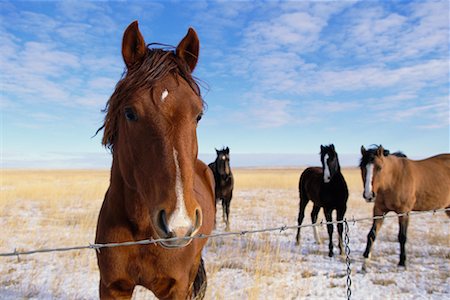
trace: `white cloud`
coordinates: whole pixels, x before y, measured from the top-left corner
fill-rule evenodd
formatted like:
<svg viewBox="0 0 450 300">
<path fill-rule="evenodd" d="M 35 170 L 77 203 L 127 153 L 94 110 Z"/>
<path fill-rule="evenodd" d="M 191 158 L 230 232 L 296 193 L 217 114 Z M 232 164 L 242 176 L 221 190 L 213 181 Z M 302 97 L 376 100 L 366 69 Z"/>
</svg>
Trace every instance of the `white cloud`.
<svg viewBox="0 0 450 300">
<path fill-rule="evenodd" d="M 231 58 L 234 74 L 251 76 L 255 90 L 268 89 L 282 92 L 286 89 L 285 82 L 296 83 L 297 88 L 289 90 L 298 94 L 314 92 L 330 93 L 371 88 L 381 88 L 411 84 L 417 88 L 421 88 L 436 81 L 440 83 L 448 77 L 448 51 L 442 51 L 443 46 L 448 48 L 448 30 L 448 23 L 433 22 L 428 30 L 419 30 L 428 26 L 421 22 L 430 18 L 430 14 L 425 14 L 422 19 L 417 20 L 415 16 L 407 16 L 386 12 L 375 3 L 366 9 L 350 8 L 351 13 L 345 13 L 345 16 L 353 16 L 355 20 L 350 19 L 335 31 L 347 32 L 344 40 L 336 40 L 332 37 L 322 36 L 332 14 L 314 15 L 314 5 L 305 11 L 281 14 L 273 19 L 255 22 L 244 30 L 242 47 L 239 48 L 239 54 Z M 347 49 L 346 56 L 329 63 L 324 56 L 321 61 L 308 62 L 308 56 L 322 49 L 341 49 Z M 442 55 L 424 60 L 423 55 L 437 51 Z M 351 60 L 352 56 L 365 58 L 365 62 L 360 59 L 356 63 Z M 343 8 L 339 7 L 332 13 L 338 13 Z M 416 46 L 421 43 L 427 46 Z M 272 81 L 272 86 L 267 84 Z M 409 61 L 404 60 L 409 57 Z"/>
<path fill-rule="evenodd" d="M 72 70 L 79 67 L 79 59 L 76 55 L 65 50 L 57 50 L 51 43 L 27 42 L 21 52 L 17 54 L 16 62 L 23 67 L 22 72 L 52 76 L 53 75 L 60 76 L 61 73 L 68 69 Z"/>
<path fill-rule="evenodd" d="M 76 21 L 89 20 L 94 16 L 102 15 L 105 9 L 104 6 L 99 5 L 100 2 L 68 0 L 67 0 L 63 1 L 57 3 L 58 11 L 66 18 L 70 20 Z"/>
<path fill-rule="evenodd" d="M 7 27 L 0 29 L 0 49 L 2 53 L 0 64 L 2 70 L 1 81 L 3 103 L 8 98 L 9 103 L 20 101 L 24 103 L 49 103 L 66 106 L 70 106 L 84 104 L 102 107 L 111 93 L 122 72 L 123 64 L 118 48 L 116 57 L 108 53 L 114 45 L 106 45 L 98 40 L 98 31 L 102 31 L 102 37 L 116 28 L 109 17 L 103 14 L 101 7 L 91 3 L 77 3 L 73 14 L 87 14 L 98 22 L 104 22 L 103 27 L 97 28 L 89 22 L 81 23 L 77 21 L 73 22 L 61 19 L 64 14 L 52 16 L 26 11 L 20 11 L 13 15 L 6 15 L 5 18 L 11 19 Z M 29 33 L 34 38 L 27 40 L 21 39 L 17 37 L 16 31 Z M 73 3 L 61 3 L 62 10 L 67 9 L 67 14 L 72 13 L 69 9 Z M 105 74 L 118 74 L 114 79 L 106 78 Z M 94 19 L 91 11 L 87 11 L 95 6 L 96 15 Z"/>
<path fill-rule="evenodd" d="M 243 95 L 242 103 L 240 106 L 242 109 L 232 112 L 231 115 L 234 120 L 244 123 L 251 127 L 262 128 L 270 128 L 279 127 L 289 123 L 296 122 L 293 114 L 294 112 L 292 102 L 289 100 L 267 98 L 261 94 L 249 94 L 247 95 Z"/>
<path fill-rule="evenodd" d="M 352 54 L 359 58 L 364 58 L 380 62 L 402 62 L 408 60 L 420 58 L 432 54 L 441 57 L 448 51 L 448 44 L 449 16 L 442 11 L 448 11 L 449 5 L 447 1 L 428 1 L 424 3 L 416 2 L 406 5 L 401 13 L 386 11 L 380 6 L 369 5 L 362 8 L 352 10 L 345 16 L 349 21 L 346 30 L 339 34 L 339 39 L 335 41 L 341 46 L 339 50 L 343 55 Z"/>
<path fill-rule="evenodd" d="M 307 122 L 317 122 L 324 118 L 319 114 L 320 108 L 326 113 L 336 114 L 366 109 L 363 103 L 369 103 L 374 94 L 381 94 L 375 99 L 377 104 L 370 107 L 379 114 L 390 115 L 389 121 L 410 120 L 415 117 L 420 119 L 421 115 L 413 110 L 401 115 L 404 103 L 420 106 L 425 111 L 430 102 L 418 96 L 425 90 L 434 90 L 448 83 L 448 44 L 449 23 L 447 14 L 441 13 L 448 10 L 447 2 L 403 3 L 399 9 L 379 2 L 346 2 L 285 2 L 264 4 L 264 8 L 257 5 L 245 6 L 242 15 L 236 8 L 240 5 L 233 6 L 234 23 L 220 22 L 219 10 L 208 10 L 208 19 L 218 18 L 219 37 L 232 28 L 241 26 L 239 40 L 235 45 L 218 46 L 223 42 L 210 48 L 221 50 L 211 53 L 214 57 L 214 75 L 231 76 L 248 82 L 247 101 L 235 115 L 244 124 L 251 118 L 251 124 L 280 126 L 297 122 L 293 116 L 302 112 L 309 117 Z M 341 99 L 348 93 L 358 94 L 341 101 L 322 100 L 313 103 L 305 99 L 337 96 Z M 254 16 L 245 20 L 239 16 Z M 432 106 L 426 111 L 433 111 Z"/>
</svg>

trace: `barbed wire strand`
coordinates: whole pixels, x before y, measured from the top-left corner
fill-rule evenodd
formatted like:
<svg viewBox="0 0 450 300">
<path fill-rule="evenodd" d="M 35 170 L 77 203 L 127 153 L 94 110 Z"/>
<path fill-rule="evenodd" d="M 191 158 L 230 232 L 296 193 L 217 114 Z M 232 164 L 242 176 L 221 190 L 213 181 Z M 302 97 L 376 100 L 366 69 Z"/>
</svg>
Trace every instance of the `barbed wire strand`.
<svg viewBox="0 0 450 300">
<path fill-rule="evenodd" d="M 192 237 L 178 237 L 163 239 L 155 239 L 151 238 L 137 241 L 133 241 L 110 243 L 97 243 L 81 246 L 62 247 L 50 248 L 44 248 L 25 251 L 18 251 L 16 247 L 13 252 L 0 253 L 0 257 L 19 256 L 34 254 L 38 253 L 61 252 L 77 250 L 92 249 L 99 251 L 103 248 L 109 248 L 129 246 L 154 244 L 162 242 L 168 242 L 194 239 L 226 237 L 231 236 L 242 236 L 252 234 L 277 231 L 281 232 L 293 229 L 321 226 L 332 224 L 341 224 L 348 222 L 355 224 L 361 222 L 373 220 L 391 218 L 424 214 L 431 213 L 434 215 L 438 212 L 445 212 L 450 211 L 450 207 L 448 208 L 423 211 L 416 211 L 401 213 L 397 213 L 389 215 L 385 214 L 378 216 L 359 218 L 354 218 L 337 221 L 323 222 L 323 221 L 315 223 L 302 225 L 295 225 L 289 226 L 285 225 L 277 227 L 228 232 L 215 233 L 211 234 L 199 234 Z"/>
</svg>

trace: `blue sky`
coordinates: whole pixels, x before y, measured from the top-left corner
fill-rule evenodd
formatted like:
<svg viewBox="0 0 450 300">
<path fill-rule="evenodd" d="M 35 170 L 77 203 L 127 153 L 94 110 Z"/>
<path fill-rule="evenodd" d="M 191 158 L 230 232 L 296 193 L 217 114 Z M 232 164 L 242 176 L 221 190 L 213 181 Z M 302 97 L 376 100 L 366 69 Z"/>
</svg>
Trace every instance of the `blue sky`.
<svg viewBox="0 0 450 300">
<path fill-rule="evenodd" d="M 85 168 L 110 167 L 110 153 L 100 145 L 101 134 L 91 139 L 104 117 L 101 111 L 125 68 L 120 51 L 123 31 L 131 21 L 137 20 L 147 43 L 154 42 L 177 45 L 191 25 L 197 32 L 201 43 L 199 63 L 194 73 L 204 84 L 203 95 L 209 106 L 198 128 L 200 158 L 211 160 L 216 148 L 229 146 L 236 165 L 307 165 L 319 160 L 320 144 L 334 143 L 347 165 L 356 165 L 361 145 L 381 144 L 392 150 L 401 150 L 415 159 L 449 151 L 449 1 L 269 1 L 263 2 L 235 1 L 138 1 L 92 2 L 83 1 L 45 2 L 0 2 L 1 16 L 0 30 L 1 142 L 2 167 L 54 168 Z"/>
</svg>

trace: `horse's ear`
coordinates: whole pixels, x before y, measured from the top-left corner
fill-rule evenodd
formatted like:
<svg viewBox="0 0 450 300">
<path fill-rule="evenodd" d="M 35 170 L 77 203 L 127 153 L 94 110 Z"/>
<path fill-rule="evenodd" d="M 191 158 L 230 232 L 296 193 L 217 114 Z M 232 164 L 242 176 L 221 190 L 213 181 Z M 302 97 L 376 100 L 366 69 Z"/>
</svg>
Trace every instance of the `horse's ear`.
<svg viewBox="0 0 450 300">
<path fill-rule="evenodd" d="M 215 148 L 216 154 L 218 155 L 220 151 Z"/>
<path fill-rule="evenodd" d="M 334 144 L 331 144 L 330 146 L 333 151 L 335 151 L 335 149 Z"/>
<path fill-rule="evenodd" d="M 133 21 L 127 28 L 124 33 L 122 44 L 122 55 L 125 63 L 128 68 L 138 62 L 142 61 L 146 53 L 146 45 L 143 37 L 139 30 L 137 21 Z"/>
<path fill-rule="evenodd" d="M 181 42 L 179 44 L 176 49 L 176 55 L 185 61 L 189 67 L 191 72 L 193 72 L 198 61 L 199 49 L 200 46 L 198 37 L 194 29 L 189 28 L 188 32 Z"/>
<path fill-rule="evenodd" d="M 383 157 L 384 155 L 385 150 L 384 150 L 383 146 L 380 145 L 377 150 L 377 156 L 379 157 Z"/>
<path fill-rule="evenodd" d="M 324 146 L 323 145 L 319 146 L 321 147 L 320 150 L 321 148 L 321 152 L 322 154 L 324 150 Z"/>
<path fill-rule="evenodd" d="M 225 147 L 227 148 L 225 149 L 227 154 L 229 154 L 229 147 Z"/>
<path fill-rule="evenodd" d="M 361 154 L 364 156 L 366 152 L 366 150 L 364 146 L 362 144 L 361 149 Z"/>
</svg>

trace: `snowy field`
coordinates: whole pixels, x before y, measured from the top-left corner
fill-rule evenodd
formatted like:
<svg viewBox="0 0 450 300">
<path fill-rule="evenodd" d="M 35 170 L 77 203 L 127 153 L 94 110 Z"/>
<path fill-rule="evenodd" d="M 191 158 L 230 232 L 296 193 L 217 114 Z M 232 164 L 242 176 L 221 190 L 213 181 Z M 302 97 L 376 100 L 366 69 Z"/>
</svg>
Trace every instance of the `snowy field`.
<svg viewBox="0 0 450 300">
<path fill-rule="evenodd" d="M 210 239 L 204 251 L 204 256 L 208 277 L 207 299 L 346 299 L 346 259 L 340 256 L 337 247 L 337 228 L 334 233 L 335 257 L 328 258 L 328 234 L 324 226 L 318 228 L 323 242 L 320 246 L 314 242 L 312 227 L 302 229 L 301 246 L 295 246 L 295 230 Z M 372 260 L 366 273 L 361 271 L 367 234 L 371 226 L 371 221 L 350 224 L 351 291 L 353 299 L 450 299 L 450 250 L 449 219 L 444 213 L 410 216 L 407 247 L 407 270 L 398 268 L 399 251 L 397 218 L 389 218 L 385 220 L 373 249 Z M 81 186 L 75 195 L 66 195 L 64 191 L 59 192 L 64 201 L 40 199 L 32 199 L 34 194 L 17 196 L 14 201 L 5 201 L 17 187 L 7 182 L 1 186 L 2 198 L 0 205 L 0 252 L 48 247 L 87 245 L 94 240 L 96 218 L 107 182 L 107 173 L 96 175 L 96 191 L 85 195 Z M 0 257 L 0 299 L 98 299 L 98 273 L 94 250 L 80 250 L 68 252 L 37 254 L 18 257 Z M 298 194 L 295 184 L 290 188 L 236 187 L 231 206 L 231 231 L 237 231 L 296 224 L 298 209 Z M 346 218 L 357 218 L 371 216 L 372 205 L 365 203 L 361 197 L 361 184 L 350 184 L 350 197 Z M 68 181 L 82 178 L 58 175 L 59 180 L 52 183 L 64 190 Z M 134 292 L 133 299 L 154 299 L 151 293 L 140 288 Z M 219 206 L 217 232 L 222 232 L 224 227 Z M 311 205 L 307 206 L 304 224 L 310 224 Z M 347 176 L 359 176 L 355 171 Z M 319 221 L 324 217 L 321 210 Z"/>
</svg>

